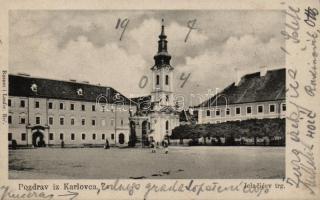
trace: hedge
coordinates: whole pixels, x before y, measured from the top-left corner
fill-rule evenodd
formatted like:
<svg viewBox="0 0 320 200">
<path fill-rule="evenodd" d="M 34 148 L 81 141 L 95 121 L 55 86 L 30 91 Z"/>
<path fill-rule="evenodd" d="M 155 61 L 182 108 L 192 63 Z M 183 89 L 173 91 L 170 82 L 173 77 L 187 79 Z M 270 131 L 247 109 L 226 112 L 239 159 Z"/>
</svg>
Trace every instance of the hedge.
<svg viewBox="0 0 320 200">
<path fill-rule="evenodd" d="M 274 118 L 276 119 L 252 119 L 240 121 L 232 121 L 216 124 L 208 124 L 186 125 L 182 125 L 175 128 L 172 131 L 171 139 L 194 139 L 204 137 L 213 137 L 218 138 L 222 137 L 229 138 L 237 138 L 241 137 L 254 138 L 270 137 L 278 136 L 285 139 L 285 119 Z"/>
</svg>

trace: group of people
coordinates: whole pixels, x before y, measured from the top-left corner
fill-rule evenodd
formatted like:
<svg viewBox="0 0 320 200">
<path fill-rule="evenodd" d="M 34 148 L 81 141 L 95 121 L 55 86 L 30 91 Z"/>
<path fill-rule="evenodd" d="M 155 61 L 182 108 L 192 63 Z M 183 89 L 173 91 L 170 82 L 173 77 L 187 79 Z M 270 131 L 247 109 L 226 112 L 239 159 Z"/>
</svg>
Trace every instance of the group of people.
<svg viewBox="0 0 320 200">
<path fill-rule="evenodd" d="M 152 149 L 151 151 L 152 153 L 156 153 L 156 149 L 159 148 L 159 143 L 157 142 L 154 141 L 156 140 L 152 140 L 150 143 L 150 148 Z M 162 146 L 165 152 L 165 154 L 168 154 L 168 147 L 169 145 L 167 140 L 163 140 L 162 142 Z"/>
<path fill-rule="evenodd" d="M 156 143 L 154 139 L 152 139 L 150 143 L 150 148 L 152 149 L 152 153 L 156 153 L 156 149 L 159 148 L 159 144 L 157 141 Z M 169 144 L 167 140 L 163 140 L 162 142 L 162 146 L 165 152 L 165 154 L 168 154 L 169 150 L 168 149 Z M 104 146 L 104 149 L 109 149 L 110 147 L 109 142 L 106 138 L 106 142 Z M 64 145 L 64 144 L 65 143 L 61 144 Z"/>
</svg>

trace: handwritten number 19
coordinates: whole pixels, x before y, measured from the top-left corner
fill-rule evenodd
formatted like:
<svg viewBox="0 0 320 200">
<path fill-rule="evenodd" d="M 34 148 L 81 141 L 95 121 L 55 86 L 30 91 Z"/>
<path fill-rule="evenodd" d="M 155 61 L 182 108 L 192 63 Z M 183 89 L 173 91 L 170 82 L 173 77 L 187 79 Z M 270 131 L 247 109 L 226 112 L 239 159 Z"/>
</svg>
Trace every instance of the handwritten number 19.
<svg viewBox="0 0 320 200">
<path fill-rule="evenodd" d="M 129 19 L 127 18 L 126 18 L 123 20 L 120 19 L 122 18 L 119 18 L 115 27 L 115 29 L 121 28 L 122 29 L 123 29 L 119 39 L 121 41 L 125 31 L 129 23 Z"/>
</svg>

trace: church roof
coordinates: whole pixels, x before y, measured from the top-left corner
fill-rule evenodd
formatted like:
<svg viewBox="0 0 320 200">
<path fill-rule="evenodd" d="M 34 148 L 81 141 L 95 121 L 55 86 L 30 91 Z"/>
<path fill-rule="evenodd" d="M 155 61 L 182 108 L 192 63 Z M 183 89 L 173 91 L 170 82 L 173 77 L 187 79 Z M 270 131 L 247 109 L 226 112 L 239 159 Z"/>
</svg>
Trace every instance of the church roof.
<svg viewBox="0 0 320 200">
<path fill-rule="evenodd" d="M 176 112 L 174 108 L 171 106 L 163 106 L 160 110 L 160 112 L 164 112 L 169 113 Z"/>
<path fill-rule="evenodd" d="M 171 71 L 173 68 L 170 64 L 171 56 L 168 52 L 168 47 L 167 45 L 168 41 L 166 40 L 167 36 L 165 35 L 164 26 L 164 21 L 162 18 L 161 34 L 160 32 L 158 43 L 158 49 L 157 53 L 154 57 L 154 59 L 155 63 L 153 67 L 151 67 L 151 70 L 157 70 L 163 68 L 169 68 Z"/>
<path fill-rule="evenodd" d="M 98 85 L 93 85 L 88 83 L 84 83 L 69 81 L 54 80 L 42 78 L 37 78 L 28 76 L 14 75 L 9 74 L 9 95 L 12 96 L 29 97 L 40 98 L 61 99 L 68 100 L 83 101 L 96 102 L 99 97 L 103 95 L 106 98 L 100 98 L 101 102 L 116 103 L 129 105 L 130 103 L 135 106 L 135 103 L 111 87 L 100 86 Z"/>
<path fill-rule="evenodd" d="M 190 110 L 182 110 L 179 115 L 179 118 L 180 122 L 187 122 L 191 124 L 192 122 L 196 121 L 195 117 L 194 116 L 190 114 Z"/>
<path fill-rule="evenodd" d="M 151 108 L 151 95 L 146 95 L 148 96 L 143 96 L 131 98 L 129 98 L 139 106 L 140 104 L 140 109 L 145 111 L 149 111 Z"/>
<path fill-rule="evenodd" d="M 233 83 L 227 87 L 221 92 L 209 99 L 203 102 L 195 107 L 206 107 L 218 105 L 225 105 L 227 99 L 228 105 L 232 104 L 236 104 L 256 102 L 260 102 L 280 100 L 285 100 L 285 81 L 286 71 L 283 67 L 282 69 L 272 70 L 267 71 L 266 75 L 261 77 L 260 72 L 245 75 L 241 79 L 238 85 Z"/>
<path fill-rule="evenodd" d="M 171 70 L 175 69 L 170 65 L 166 64 L 162 64 L 160 65 L 155 65 L 152 67 L 150 68 L 153 70 L 157 70 L 163 68 L 169 68 Z"/>
</svg>

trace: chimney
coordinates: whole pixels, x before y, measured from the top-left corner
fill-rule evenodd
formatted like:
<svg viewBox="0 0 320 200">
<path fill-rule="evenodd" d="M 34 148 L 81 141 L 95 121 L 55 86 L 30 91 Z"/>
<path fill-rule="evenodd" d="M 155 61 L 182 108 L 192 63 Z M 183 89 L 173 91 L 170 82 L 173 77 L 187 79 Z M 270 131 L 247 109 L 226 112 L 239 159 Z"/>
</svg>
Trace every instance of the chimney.
<svg viewBox="0 0 320 200">
<path fill-rule="evenodd" d="M 260 69 L 260 76 L 265 76 L 267 72 L 267 67 L 265 66 L 261 66 Z"/>
<path fill-rule="evenodd" d="M 235 70 L 236 79 L 235 80 L 235 86 L 238 86 L 241 80 L 240 73 L 238 68 L 233 69 Z"/>
</svg>

